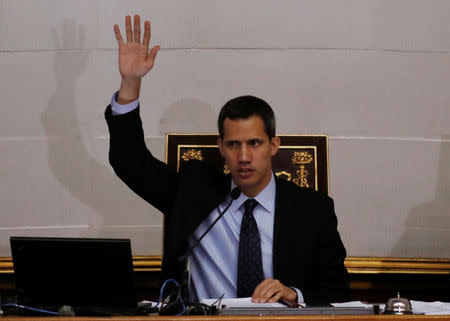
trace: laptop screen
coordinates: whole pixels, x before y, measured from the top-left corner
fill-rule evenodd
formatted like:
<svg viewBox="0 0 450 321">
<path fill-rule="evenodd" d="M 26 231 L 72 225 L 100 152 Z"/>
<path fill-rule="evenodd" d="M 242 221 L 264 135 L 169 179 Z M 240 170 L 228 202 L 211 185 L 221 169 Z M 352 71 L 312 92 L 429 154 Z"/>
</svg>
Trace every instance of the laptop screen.
<svg viewBox="0 0 450 321">
<path fill-rule="evenodd" d="M 17 289 L 23 296 L 26 304 L 41 306 L 60 306 L 64 305 L 79 306 L 99 306 L 136 307 L 136 299 L 134 289 L 134 281 L 133 266 L 130 240 L 126 239 L 61 238 L 25 237 L 11 237 L 10 239 Z"/>
</svg>

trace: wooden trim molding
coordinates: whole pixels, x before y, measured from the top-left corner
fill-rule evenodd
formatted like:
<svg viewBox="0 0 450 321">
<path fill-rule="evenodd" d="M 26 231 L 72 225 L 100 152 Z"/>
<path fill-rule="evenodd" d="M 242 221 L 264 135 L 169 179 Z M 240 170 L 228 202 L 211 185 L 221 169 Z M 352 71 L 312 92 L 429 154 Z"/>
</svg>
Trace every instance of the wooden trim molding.
<svg viewBox="0 0 450 321">
<path fill-rule="evenodd" d="M 350 273 L 357 274 L 450 274 L 450 259 L 403 258 L 362 257 L 348 257 L 345 261 L 345 265 Z M 152 256 L 133 256 L 133 262 L 135 271 L 140 272 L 160 272 L 162 263 L 161 261 L 162 257 L 157 254 Z M 14 274 L 12 258 L 8 257 L 0 257 L 0 274 Z"/>
<path fill-rule="evenodd" d="M 134 256 L 133 259 L 134 270 L 138 272 L 157 272 L 161 271 L 162 261 L 162 257 L 159 255 L 155 255 L 151 256 Z M 13 262 L 11 257 L 0 257 L 0 274 L 14 274 Z"/>
<path fill-rule="evenodd" d="M 14 273 L 12 258 L 10 257 L 0 257 L 0 273 L 3 274 L 10 274 Z"/>
<path fill-rule="evenodd" d="M 134 256 L 133 259 L 134 270 L 138 272 L 157 272 L 161 271 L 162 263 L 162 256 L 156 255 L 152 256 Z"/>
<path fill-rule="evenodd" d="M 417 258 L 393 258 L 371 257 L 348 257 L 345 261 L 345 265 L 350 273 L 359 274 L 436 274 L 450 274 L 450 259 Z"/>
</svg>

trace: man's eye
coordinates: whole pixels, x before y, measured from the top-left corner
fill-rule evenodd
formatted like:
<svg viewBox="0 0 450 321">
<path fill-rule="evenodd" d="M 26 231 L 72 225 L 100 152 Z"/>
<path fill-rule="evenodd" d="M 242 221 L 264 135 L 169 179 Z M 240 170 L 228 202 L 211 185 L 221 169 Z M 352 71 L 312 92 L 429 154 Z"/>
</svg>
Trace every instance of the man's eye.
<svg viewBox="0 0 450 321">
<path fill-rule="evenodd" d="M 234 147 L 238 146 L 238 143 L 236 142 L 228 142 L 227 146 L 228 145 L 230 147 Z"/>
<path fill-rule="evenodd" d="M 256 140 L 253 140 L 249 142 L 249 145 L 254 147 L 259 145 L 260 142 Z"/>
</svg>

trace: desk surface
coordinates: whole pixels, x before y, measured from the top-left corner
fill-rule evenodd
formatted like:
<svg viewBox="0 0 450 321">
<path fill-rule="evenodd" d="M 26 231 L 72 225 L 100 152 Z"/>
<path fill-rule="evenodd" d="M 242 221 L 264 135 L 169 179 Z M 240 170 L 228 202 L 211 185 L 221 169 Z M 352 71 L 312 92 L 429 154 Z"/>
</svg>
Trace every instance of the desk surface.
<svg viewBox="0 0 450 321">
<path fill-rule="evenodd" d="M 331 320 L 372 321 L 398 321 L 413 320 L 417 321 L 426 320 L 450 320 L 450 315 L 405 315 L 401 316 L 395 315 L 353 315 L 349 316 L 343 315 L 336 316 L 326 315 L 317 315 L 313 316 L 266 316 L 262 317 L 254 316 L 172 316 L 147 316 L 125 317 L 55 317 L 13 317 L 15 316 L 0 317 L 0 321 L 41 321 L 45 320 L 64 321 L 123 321 L 127 320 L 132 321 L 180 321 L 184 320 L 189 321 L 202 321 L 206 320 L 223 321 L 272 320 L 282 320 L 286 321 L 295 320 L 302 320 L 327 321 Z"/>
</svg>

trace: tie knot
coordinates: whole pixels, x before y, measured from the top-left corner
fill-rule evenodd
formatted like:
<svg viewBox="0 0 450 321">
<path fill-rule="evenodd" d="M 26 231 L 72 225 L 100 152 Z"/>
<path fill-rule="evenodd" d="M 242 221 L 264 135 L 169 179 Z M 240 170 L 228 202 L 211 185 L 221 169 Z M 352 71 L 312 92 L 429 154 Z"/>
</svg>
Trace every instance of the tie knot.
<svg viewBox="0 0 450 321">
<path fill-rule="evenodd" d="M 260 203 L 254 199 L 247 199 L 244 204 L 245 208 L 245 213 L 253 213 L 254 208 Z"/>
</svg>

